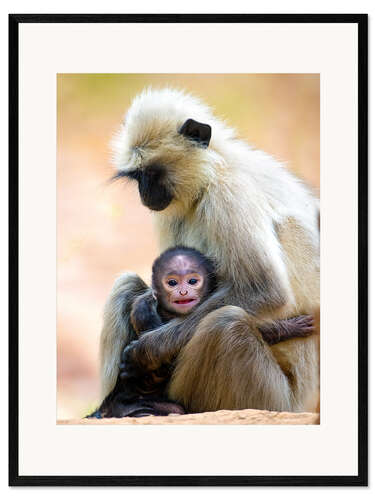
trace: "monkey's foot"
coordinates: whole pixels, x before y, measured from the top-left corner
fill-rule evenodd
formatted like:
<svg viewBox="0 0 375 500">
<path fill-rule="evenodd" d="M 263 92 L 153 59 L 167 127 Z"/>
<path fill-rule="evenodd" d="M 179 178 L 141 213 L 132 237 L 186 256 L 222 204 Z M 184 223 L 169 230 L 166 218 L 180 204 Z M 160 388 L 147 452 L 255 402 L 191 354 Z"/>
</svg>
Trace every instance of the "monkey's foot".
<svg viewBox="0 0 375 500">
<path fill-rule="evenodd" d="M 167 416 L 170 414 L 176 414 L 181 415 L 186 413 L 183 407 L 177 403 L 170 401 L 159 401 L 150 399 L 150 400 L 140 398 L 136 401 L 128 404 L 115 404 L 110 413 L 105 416 L 109 418 L 113 417 L 117 418 L 130 417 L 136 418 L 148 416 Z"/>
</svg>

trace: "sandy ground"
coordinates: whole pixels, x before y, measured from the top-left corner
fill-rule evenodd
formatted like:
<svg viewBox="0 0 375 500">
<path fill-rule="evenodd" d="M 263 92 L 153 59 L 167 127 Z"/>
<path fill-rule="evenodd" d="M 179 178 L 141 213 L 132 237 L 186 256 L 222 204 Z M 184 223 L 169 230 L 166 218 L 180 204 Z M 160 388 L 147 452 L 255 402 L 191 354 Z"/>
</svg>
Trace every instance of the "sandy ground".
<svg viewBox="0 0 375 500">
<path fill-rule="evenodd" d="M 160 417 L 154 416 L 138 418 L 132 418 L 128 417 L 120 419 L 71 419 L 59 420 L 57 424 L 64 425 L 177 425 L 262 425 L 314 425 L 319 424 L 319 414 L 315 413 L 302 413 L 274 412 L 248 409 L 237 411 L 222 410 L 215 412 L 209 412 L 197 414 L 177 415 L 170 415 L 166 417 Z"/>
</svg>

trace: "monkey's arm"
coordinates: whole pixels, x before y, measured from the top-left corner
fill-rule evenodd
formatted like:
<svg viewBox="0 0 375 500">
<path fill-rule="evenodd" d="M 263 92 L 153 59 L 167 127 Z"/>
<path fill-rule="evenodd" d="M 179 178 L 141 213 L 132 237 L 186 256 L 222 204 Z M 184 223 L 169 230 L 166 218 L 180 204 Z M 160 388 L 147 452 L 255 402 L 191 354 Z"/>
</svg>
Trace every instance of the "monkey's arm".
<svg viewBox="0 0 375 500">
<path fill-rule="evenodd" d="M 149 289 L 134 301 L 131 312 L 131 322 L 138 336 L 144 332 L 156 329 L 163 324 L 163 323 L 157 311 L 157 300 L 154 298 L 153 291 Z"/>
<path fill-rule="evenodd" d="M 157 370 L 163 365 L 170 365 L 178 355 L 181 349 L 191 338 L 199 321 L 205 317 L 208 313 L 224 305 L 230 296 L 231 285 L 221 285 L 219 290 L 213 294 L 184 320 L 178 319 L 173 319 L 166 324 L 153 331 L 144 333 L 138 340 L 130 343 L 124 350 L 121 357 L 122 363 L 120 366 L 120 378 L 125 379 L 140 376 L 145 373 Z"/>
<path fill-rule="evenodd" d="M 309 336 L 314 333 L 314 320 L 313 316 L 307 315 L 303 315 L 295 317 L 277 321 L 269 325 L 262 325 L 259 329 L 263 338 L 270 346 L 292 338 Z"/>
</svg>

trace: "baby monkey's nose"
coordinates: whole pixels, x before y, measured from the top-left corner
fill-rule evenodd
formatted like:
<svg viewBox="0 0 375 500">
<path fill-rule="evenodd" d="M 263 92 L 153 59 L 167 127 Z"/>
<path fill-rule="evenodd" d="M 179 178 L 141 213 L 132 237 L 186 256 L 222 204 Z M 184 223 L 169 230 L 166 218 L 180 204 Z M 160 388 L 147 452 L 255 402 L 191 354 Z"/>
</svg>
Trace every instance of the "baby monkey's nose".
<svg viewBox="0 0 375 500">
<path fill-rule="evenodd" d="M 185 296 L 186 296 L 188 292 L 186 289 L 184 294 L 183 291 L 183 290 L 181 290 L 179 291 L 180 295 Z"/>
</svg>

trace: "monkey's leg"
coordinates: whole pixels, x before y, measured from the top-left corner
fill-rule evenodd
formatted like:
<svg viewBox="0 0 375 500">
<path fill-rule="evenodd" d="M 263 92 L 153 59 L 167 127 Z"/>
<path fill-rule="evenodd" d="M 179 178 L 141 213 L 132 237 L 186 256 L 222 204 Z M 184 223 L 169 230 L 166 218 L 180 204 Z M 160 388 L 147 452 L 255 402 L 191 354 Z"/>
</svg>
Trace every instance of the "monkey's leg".
<svg viewBox="0 0 375 500">
<path fill-rule="evenodd" d="M 207 315 L 199 324 L 194 335 L 179 355 L 168 391 L 169 398 L 182 403 L 187 412 L 213 411 L 223 409 L 239 409 L 252 408 L 282 411 L 293 411 L 293 398 L 288 380 L 255 325 L 255 321 L 243 309 L 233 306 L 225 306 Z"/>
<path fill-rule="evenodd" d="M 287 319 L 274 321 L 270 325 L 266 324 L 259 327 L 261 333 L 263 338 L 269 346 L 292 338 L 305 337 L 312 335 L 315 331 L 314 324 L 314 318 L 310 315 L 302 315 Z"/>
<path fill-rule="evenodd" d="M 101 382 L 103 399 L 111 392 L 115 385 L 119 371 L 120 358 L 123 348 L 134 339 L 138 338 L 131 324 L 130 317 L 132 305 L 136 298 L 148 290 L 152 292 L 138 275 L 129 272 L 121 275 L 115 282 L 108 300 L 105 307 L 103 325 L 100 342 Z"/>
</svg>

